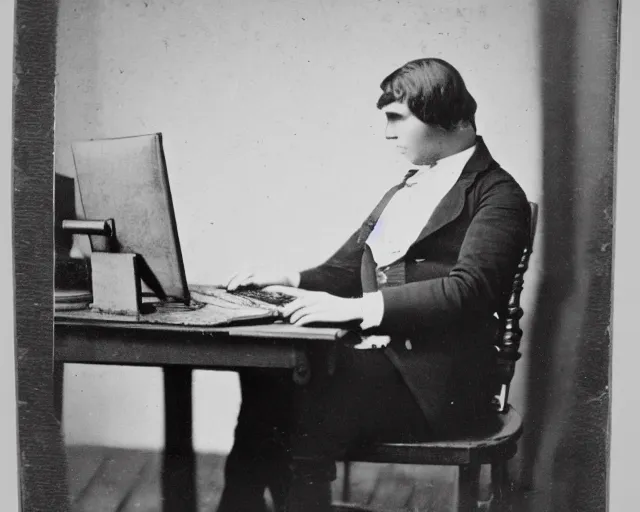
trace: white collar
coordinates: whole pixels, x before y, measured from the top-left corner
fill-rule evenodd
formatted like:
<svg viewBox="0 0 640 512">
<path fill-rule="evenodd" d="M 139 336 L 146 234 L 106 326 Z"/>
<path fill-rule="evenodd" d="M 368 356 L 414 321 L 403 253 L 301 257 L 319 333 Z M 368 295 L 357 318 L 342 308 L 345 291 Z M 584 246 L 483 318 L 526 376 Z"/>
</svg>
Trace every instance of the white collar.
<svg viewBox="0 0 640 512">
<path fill-rule="evenodd" d="M 421 165 L 414 168 L 418 170 L 414 175 L 407 179 L 406 184 L 409 186 L 413 185 L 424 178 L 429 177 L 433 178 L 436 173 L 440 177 L 445 177 L 442 175 L 451 175 L 455 173 L 456 177 L 460 175 L 466 164 L 471 157 L 476 148 L 476 144 L 462 151 L 441 159 L 437 161 L 434 165 Z"/>
</svg>

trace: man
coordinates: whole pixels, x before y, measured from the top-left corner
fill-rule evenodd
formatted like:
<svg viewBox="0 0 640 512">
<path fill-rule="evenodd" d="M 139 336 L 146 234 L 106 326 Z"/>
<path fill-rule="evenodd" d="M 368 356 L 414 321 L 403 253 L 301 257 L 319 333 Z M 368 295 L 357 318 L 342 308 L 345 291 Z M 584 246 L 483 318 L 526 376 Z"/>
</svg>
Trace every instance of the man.
<svg viewBox="0 0 640 512">
<path fill-rule="evenodd" d="M 493 159 L 475 127 L 476 103 L 457 70 L 441 59 L 420 59 L 407 63 L 383 80 L 378 106 L 387 116 L 386 136 L 413 165 L 403 182 L 389 191 L 359 229 L 323 265 L 288 276 L 265 272 L 238 274 L 231 278 L 227 287 L 285 285 L 298 297 L 283 310 L 290 322 L 299 326 L 317 322 L 356 323 L 365 331 L 389 336 L 391 342 L 382 350 L 339 350 L 335 372 L 331 377 L 317 376 L 304 391 L 306 408 L 296 413 L 296 425 L 291 422 L 292 384 L 289 377 L 270 374 L 241 374 L 243 402 L 237 424 L 235 443 L 227 461 L 220 512 L 265 511 L 263 492 L 269 487 L 277 509 L 292 512 L 329 512 L 330 482 L 335 476 L 335 462 L 352 444 L 382 440 L 409 441 L 456 434 L 484 419 L 489 412 L 497 314 L 505 310 L 514 274 L 528 238 L 529 208 L 526 196 L 514 179 Z"/>
</svg>

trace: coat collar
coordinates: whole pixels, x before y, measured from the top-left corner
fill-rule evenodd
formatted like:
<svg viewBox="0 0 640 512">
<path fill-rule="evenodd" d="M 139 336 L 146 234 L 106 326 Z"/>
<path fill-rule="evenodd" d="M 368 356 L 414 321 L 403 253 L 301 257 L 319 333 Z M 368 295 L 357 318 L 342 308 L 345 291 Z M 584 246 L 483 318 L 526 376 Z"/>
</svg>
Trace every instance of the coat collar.
<svg viewBox="0 0 640 512">
<path fill-rule="evenodd" d="M 463 210 L 466 198 L 466 193 L 468 189 L 474 182 L 478 174 L 490 168 L 498 165 L 492 157 L 481 136 L 477 136 L 475 150 L 463 169 L 461 174 L 457 181 L 447 194 L 441 200 L 418 237 L 414 243 L 417 243 L 457 218 Z"/>
<path fill-rule="evenodd" d="M 497 165 L 497 163 L 493 158 L 488 149 L 481 136 L 476 136 L 476 148 L 464 168 L 462 174 L 477 173 L 486 170 L 490 167 Z"/>
</svg>

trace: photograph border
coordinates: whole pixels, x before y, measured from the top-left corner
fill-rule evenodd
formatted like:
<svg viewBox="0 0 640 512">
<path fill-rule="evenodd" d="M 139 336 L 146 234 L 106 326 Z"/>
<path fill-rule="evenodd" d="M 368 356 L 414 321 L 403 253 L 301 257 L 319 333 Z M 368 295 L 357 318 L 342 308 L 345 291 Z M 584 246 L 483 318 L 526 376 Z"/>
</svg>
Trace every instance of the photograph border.
<svg viewBox="0 0 640 512">
<path fill-rule="evenodd" d="M 55 39 L 57 2 L 34 2 L 18 1 L 15 10 L 15 52 L 13 180 L 13 236 L 16 318 L 16 355 L 20 473 L 23 510 L 68 510 L 65 457 L 60 428 L 53 411 L 53 392 L 51 384 L 52 359 L 51 346 L 45 341 L 53 340 L 52 261 L 53 235 L 53 137 L 55 84 Z M 614 311 L 612 377 L 615 389 L 629 389 L 633 380 L 637 381 L 633 359 L 637 352 L 633 347 L 637 330 L 633 317 L 635 312 L 626 310 L 626 304 L 635 304 L 635 297 L 626 297 L 617 287 L 637 279 L 637 266 L 632 260 L 626 261 L 623 252 L 631 256 L 635 253 L 635 197 L 628 197 L 635 185 L 634 154 L 629 146 L 629 133 L 633 131 L 637 113 L 637 104 L 627 105 L 634 88 L 626 71 L 631 64 L 622 63 L 625 115 L 620 115 L 618 129 L 619 140 L 616 171 L 616 222 L 614 292 L 616 307 Z M 617 453 L 625 452 L 625 459 L 634 460 L 626 443 L 616 453 L 616 445 L 635 431 L 637 416 L 633 411 L 636 397 L 620 397 L 618 390 L 612 402 L 612 426 L 615 432 L 610 465 L 618 467 Z M 622 23 L 621 53 L 630 55 L 634 40 L 624 38 L 634 30 L 630 23 Z M 638 6 L 628 1 L 621 9 L 627 19 L 637 19 Z M 619 478 L 633 479 L 633 471 L 611 470 Z M 616 481 L 612 488 L 625 487 L 621 481 Z M 629 497 L 636 482 L 629 482 Z M 619 410 L 623 399 L 627 404 L 624 411 Z M 622 139 L 628 144 L 623 151 Z M 622 376 L 630 372 L 632 379 Z M 619 324 L 623 319 L 630 325 Z"/>
</svg>

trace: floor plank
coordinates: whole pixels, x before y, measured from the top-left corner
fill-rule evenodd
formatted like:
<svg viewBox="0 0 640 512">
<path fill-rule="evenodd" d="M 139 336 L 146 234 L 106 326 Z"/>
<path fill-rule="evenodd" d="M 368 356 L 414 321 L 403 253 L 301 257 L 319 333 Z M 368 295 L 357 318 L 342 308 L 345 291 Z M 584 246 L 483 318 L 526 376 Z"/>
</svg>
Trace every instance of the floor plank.
<svg viewBox="0 0 640 512">
<path fill-rule="evenodd" d="M 224 456 L 216 454 L 199 454 L 197 457 L 197 480 L 198 498 L 197 503 L 199 512 L 214 512 L 219 502 L 224 482 Z"/>
<path fill-rule="evenodd" d="M 114 512 L 118 510 L 124 500 L 138 483 L 144 467 L 151 457 L 151 453 L 134 450 L 115 449 L 109 451 L 103 462 L 97 470 L 93 479 L 79 500 L 74 504 L 73 512 Z"/>
<path fill-rule="evenodd" d="M 161 488 L 160 481 L 162 453 L 155 452 L 94 447 L 68 447 L 69 473 L 69 487 L 75 502 L 72 512 L 156 512 L 161 510 Z M 454 503 L 455 469 L 423 466 L 390 465 L 367 463 L 351 463 L 351 502 L 387 512 L 412 512 L 428 510 L 449 510 Z M 197 512 L 215 512 L 224 483 L 224 456 L 217 454 L 197 454 Z M 337 467 L 338 477 L 332 487 L 334 499 L 341 501 L 343 466 L 340 462 Z"/>
<path fill-rule="evenodd" d="M 373 490 L 368 500 L 368 504 L 373 508 L 392 512 L 408 510 L 410 504 L 417 484 L 415 480 L 405 472 L 392 465 L 384 465 L 378 472 Z"/>
<path fill-rule="evenodd" d="M 365 505 L 369 504 L 375 488 L 378 474 L 385 465 L 369 463 L 351 463 L 351 471 L 350 480 L 351 484 L 350 497 L 350 502 Z M 341 493 L 342 485 L 335 482 L 334 486 L 341 490 L 339 494 L 334 491 L 333 495 L 335 500 L 341 500 L 342 495 Z M 342 471 L 339 477 L 342 480 Z"/>
<path fill-rule="evenodd" d="M 457 473 L 456 468 L 450 467 L 418 466 L 409 465 L 405 466 L 395 466 L 410 473 L 416 482 L 416 484 L 410 505 L 410 510 L 428 511 L 435 510 L 453 510 L 455 499 L 455 489 Z"/>
<path fill-rule="evenodd" d="M 72 446 L 67 448 L 68 462 L 68 474 L 67 474 L 69 494 L 72 503 L 77 501 L 89 484 L 101 464 L 104 460 L 104 449 L 101 447 Z"/>
<path fill-rule="evenodd" d="M 133 489 L 127 499 L 123 501 L 120 512 L 156 512 L 161 510 L 161 495 L 160 474 L 162 457 L 160 452 L 151 453 L 144 469 L 141 474 L 137 484 Z"/>
</svg>

